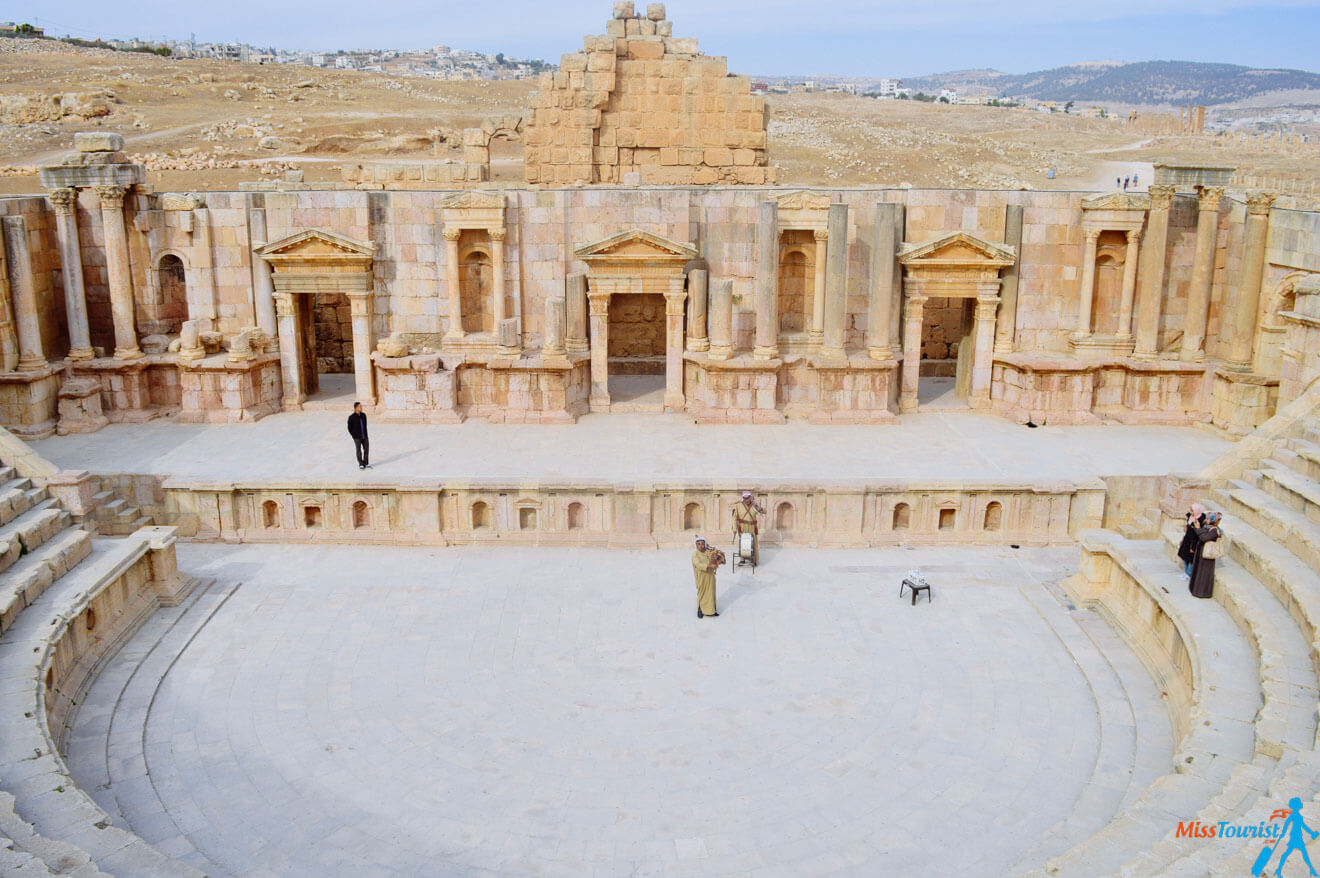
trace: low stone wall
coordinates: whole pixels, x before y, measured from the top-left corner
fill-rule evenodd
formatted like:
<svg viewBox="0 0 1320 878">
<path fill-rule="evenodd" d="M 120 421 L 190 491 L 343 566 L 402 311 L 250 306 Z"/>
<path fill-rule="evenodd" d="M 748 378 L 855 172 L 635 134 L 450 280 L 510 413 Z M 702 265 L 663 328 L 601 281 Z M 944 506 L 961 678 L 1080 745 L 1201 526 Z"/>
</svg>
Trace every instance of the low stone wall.
<svg viewBox="0 0 1320 878">
<path fill-rule="evenodd" d="M 1141 361 L 1126 358 L 1116 361 L 1095 361 L 1014 354 L 994 359 L 991 398 L 992 410 L 1021 423 L 1088 424 L 1109 420 L 1132 424 L 1161 424 L 1184 425 L 1209 421 L 1211 409 L 1205 364 L 1167 360 Z"/>
<path fill-rule="evenodd" d="M 686 546 L 699 531 L 722 543 L 731 531 L 731 507 L 739 498 L 740 486 L 707 482 L 679 484 L 573 484 L 497 482 L 382 484 L 338 481 L 306 486 L 290 482 L 204 483 L 172 478 L 164 481 L 164 520 L 195 539 L 240 542 L 355 542 L 439 545 L 462 544 L 561 545 L 652 548 Z M 1078 530 L 1101 526 L 1105 484 L 1093 480 L 1079 483 L 1032 484 L 907 482 L 827 485 L 806 482 L 763 485 L 757 500 L 767 511 L 761 537 L 767 545 L 858 547 L 916 544 L 955 544 L 1038 545 L 1070 542 Z"/>
<path fill-rule="evenodd" d="M 1181 620 L 1176 608 L 1153 588 L 1147 588 L 1121 555 L 1104 539 L 1102 533 L 1080 535 L 1082 554 L 1079 572 L 1065 582 L 1065 587 L 1076 604 L 1095 606 L 1119 632 L 1139 656 L 1154 680 L 1156 688 L 1164 693 L 1176 740 L 1182 740 L 1190 729 L 1200 675 L 1197 659 L 1189 648 L 1192 635 Z"/>
<path fill-rule="evenodd" d="M 227 355 L 218 355 L 190 362 L 180 362 L 178 372 L 182 410 L 177 418 L 183 423 L 227 423 L 256 420 L 281 410 L 282 387 L 279 354 L 265 354 L 248 361 L 230 361 Z"/>
</svg>

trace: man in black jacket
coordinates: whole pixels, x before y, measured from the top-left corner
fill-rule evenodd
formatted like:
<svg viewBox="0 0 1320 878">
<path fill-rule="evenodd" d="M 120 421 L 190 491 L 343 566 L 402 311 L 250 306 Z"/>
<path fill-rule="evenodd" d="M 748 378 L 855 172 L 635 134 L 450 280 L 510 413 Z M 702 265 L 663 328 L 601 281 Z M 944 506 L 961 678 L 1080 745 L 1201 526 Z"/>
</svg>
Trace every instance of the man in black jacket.
<svg viewBox="0 0 1320 878">
<path fill-rule="evenodd" d="M 354 441 L 356 454 L 360 469 L 365 469 L 369 467 L 369 445 L 367 419 L 360 402 L 354 402 L 353 413 L 348 417 L 347 428 Z"/>
</svg>

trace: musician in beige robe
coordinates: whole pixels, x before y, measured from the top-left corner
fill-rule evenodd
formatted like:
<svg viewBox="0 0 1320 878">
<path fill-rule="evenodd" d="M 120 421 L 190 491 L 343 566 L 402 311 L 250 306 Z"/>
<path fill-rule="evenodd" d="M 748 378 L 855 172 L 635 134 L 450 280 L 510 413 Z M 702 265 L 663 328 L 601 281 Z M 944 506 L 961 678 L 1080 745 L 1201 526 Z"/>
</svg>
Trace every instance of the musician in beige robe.
<svg viewBox="0 0 1320 878">
<path fill-rule="evenodd" d="M 718 616 L 716 605 L 716 569 L 722 561 L 720 550 L 709 547 L 705 539 L 701 537 L 696 537 L 696 549 L 691 558 L 698 598 L 697 618 L 708 616 Z"/>
<path fill-rule="evenodd" d="M 751 491 L 744 491 L 740 502 L 734 504 L 733 508 L 734 528 L 734 540 L 737 545 L 741 533 L 749 533 L 753 534 L 753 546 L 752 559 L 754 565 L 759 565 L 759 515 L 765 515 L 765 510 L 756 503 Z"/>
</svg>

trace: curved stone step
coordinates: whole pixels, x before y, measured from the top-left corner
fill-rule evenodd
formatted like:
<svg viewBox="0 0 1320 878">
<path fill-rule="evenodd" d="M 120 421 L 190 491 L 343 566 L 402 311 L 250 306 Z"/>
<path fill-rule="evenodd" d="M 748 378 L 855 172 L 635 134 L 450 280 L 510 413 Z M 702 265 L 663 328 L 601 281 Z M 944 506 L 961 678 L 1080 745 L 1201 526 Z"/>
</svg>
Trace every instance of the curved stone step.
<svg viewBox="0 0 1320 878">
<path fill-rule="evenodd" d="M 1020 588 L 1073 658 L 1091 688 L 1099 721 L 1099 745 L 1089 781 L 1069 812 L 1061 816 L 1018 861 L 1014 869 L 1055 856 L 1104 827 L 1120 809 L 1169 766 L 1173 741 L 1165 723 L 1163 746 L 1154 747 L 1155 754 L 1143 753 L 1138 759 L 1138 745 L 1151 748 L 1150 729 L 1140 735 L 1137 711 L 1133 709 L 1131 698 L 1108 653 L 1095 642 L 1094 628 L 1110 632 L 1109 648 L 1116 650 L 1116 661 L 1131 651 L 1097 614 L 1090 610 L 1068 610 L 1041 589 Z M 1152 708 L 1161 708 L 1153 685 L 1134 655 L 1130 658 L 1145 682 Z M 1085 619 L 1093 623 L 1089 628 L 1082 627 Z"/>
<path fill-rule="evenodd" d="M 70 570 L 90 554 L 92 547 L 91 535 L 82 529 L 69 527 L 45 542 L 32 553 L 24 555 L 0 576 L 0 634 L 10 629 L 23 609 L 31 605 L 61 576 Z"/>
<path fill-rule="evenodd" d="M 1248 476 L 1254 476 L 1262 489 L 1283 502 L 1287 506 L 1305 515 L 1307 519 L 1315 523 L 1320 523 L 1320 485 L 1288 467 L 1271 460 L 1264 460 L 1259 471 L 1248 472 Z"/>
<path fill-rule="evenodd" d="M 32 505 L 31 484 L 29 479 L 23 478 L 9 481 L 0 486 L 0 525 L 7 524 L 20 516 Z"/>
<path fill-rule="evenodd" d="M 1249 525 L 1288 549 L 1314 569 L 1320 570 L 1320 524 L 1313 523 L 1302 514 L 1288 507 L 1264 491 L 1240 481 L 1232 481 L 1227 488 L 1214 490 L 1211 496 L 1224 512 Z M 1224 524 L 1231 540 L 1235 523 L 1230 520 Z"/>
<path fill-rule="evenodd" d="M 1275 459 L 1293 469 L 1301 475 L 1315 481 L 1320 482 L 1320 445 L 1301 439 L 1291 439 L 1275 449 Z"/>
<path fill-rule="evenodd" d="M 1185 643 L 1197 646 L 1189 653 L 1197 686 L 1190 727 L 1177 749 L 1172 772 L 1159 777 L 1098 833 L 1045 864 L 1044 874 L 1070 876 L 1114 875 L 1132 856 L 1132 852 L 1149 850 L 1161 842 L 1167 830 L 1235 792 L 1249 774 L 1267 772 L 1270 760 L 1256 755 L 1252 723 L 1262 704 L 1256 658 L 1247 638 L 1220 605 L 1190 596 L 1181 570 L 1167 559 L 1163 540 L 1131 541 L 1110 532 L 1088 532 L 1088 538 L 1107 543 L 1112 556 L 1147 590 L 1181 632 Z"/>
<path fill-rule="evenodd" d="M 51 641 L 68 621 L 80 615 L 90 600 L 115 581 L 125 559 L 141 549 L 141 542 L 108 540 L 100 541 L 85 564 L 59 577 L 18 617 L 0 640 L 0 716 L 18 718 L 7 723 L 0 737 L 0 764 L 6 765 L 6 774 L 0 780 L 5 791 L 14 797 L 14 813 L 40 837 L 71 846 L 86 853 L 94 863 L 115 875 L 171 876 L 199 878 L 201 873 L 158 852 L 139 838 L 111 824 L 108 816 L 74 783 L 55 747 L 41 699 L 41 673 Z M 83 531 L 71 529 L 65 533 L 87 535 Z"/>
</svg>

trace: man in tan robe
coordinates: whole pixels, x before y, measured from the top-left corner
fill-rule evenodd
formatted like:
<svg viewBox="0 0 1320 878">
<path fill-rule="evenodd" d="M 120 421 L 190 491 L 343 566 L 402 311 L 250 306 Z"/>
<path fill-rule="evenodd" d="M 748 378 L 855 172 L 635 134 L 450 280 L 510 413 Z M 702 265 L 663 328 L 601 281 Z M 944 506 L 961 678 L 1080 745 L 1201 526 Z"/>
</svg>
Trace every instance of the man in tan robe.
<svg viewBox="0 0 1320 878">
<path fill-rule="evenodd" d="M 765 510 L 755 503 L 754 497 L 750 491 L 744 491 L 740 502 L 734 504 L 733 508 L 734 528 L 734 539 L 736 544 L 742 533 L 751 533 L 753 537 L 753 545 L 752 560 L 754 565 L 759 565 L 759 516 L 764 514 Z"/>
<path fill-rule="evenodd" d="M 704 538 L 696 537 L 696 549 L 692 557 L 692 564 L 698 597 L 698 606 L 697 615 L 699 619 L 705 616 L 718 616 L 716 605 L 716 568 L 724 561 L 722 553 L 717 549 L 708 546 Z"/>
</svg>

